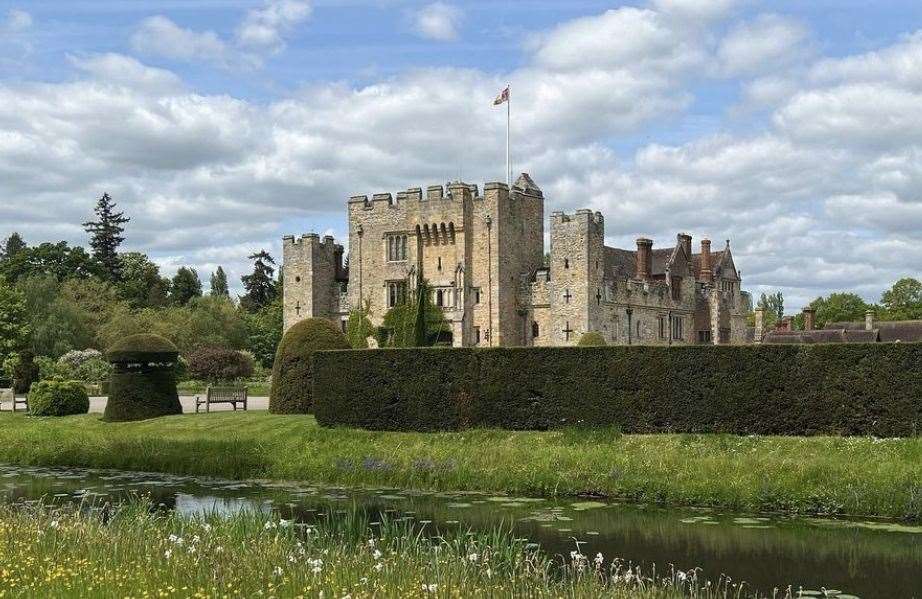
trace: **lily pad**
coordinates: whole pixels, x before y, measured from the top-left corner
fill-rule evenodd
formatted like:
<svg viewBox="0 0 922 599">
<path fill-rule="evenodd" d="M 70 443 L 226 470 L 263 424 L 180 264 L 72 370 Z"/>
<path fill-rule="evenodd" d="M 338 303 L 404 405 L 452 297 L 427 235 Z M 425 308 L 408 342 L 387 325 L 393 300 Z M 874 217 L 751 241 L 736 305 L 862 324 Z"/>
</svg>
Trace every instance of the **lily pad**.
<svg viewBox="0 0 922 599">
<path fill-rule="evenodd" d="M 586 501 L 582 502 L 571 503 L 571 507 L 575 510 L 580 511 L 599 508 L 607 507 L 607 504 L 601 502 L 593 501 Z"/>
</svg>

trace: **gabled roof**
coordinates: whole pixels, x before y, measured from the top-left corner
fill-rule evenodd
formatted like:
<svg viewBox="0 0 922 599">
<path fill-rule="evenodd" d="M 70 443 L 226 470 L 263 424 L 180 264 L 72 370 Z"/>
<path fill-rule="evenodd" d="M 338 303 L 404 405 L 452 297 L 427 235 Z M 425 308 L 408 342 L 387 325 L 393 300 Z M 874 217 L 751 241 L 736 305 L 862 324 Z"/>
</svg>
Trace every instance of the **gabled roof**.
<svg viewBox="0 0 922 599">
<path fill-rule="evenodd" d="M 527 173 L 521 173 L 513 185 L 513 190 L 522 192 L 530 195 L 543 196 L 543 192 L 535 183 Z"/>
</svg>

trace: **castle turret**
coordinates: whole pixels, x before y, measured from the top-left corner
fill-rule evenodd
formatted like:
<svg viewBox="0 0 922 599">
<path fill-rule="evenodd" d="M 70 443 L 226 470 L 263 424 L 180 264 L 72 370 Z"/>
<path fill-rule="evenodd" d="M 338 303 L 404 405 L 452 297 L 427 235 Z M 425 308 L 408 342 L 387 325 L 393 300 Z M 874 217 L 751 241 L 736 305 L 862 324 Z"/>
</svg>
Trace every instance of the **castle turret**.
<svg viewBox="0 0 922 599">
<path fill-rule="evenodd" d="M 604 242 L 604 219 L 600 213 L 584 209 L 572 215 L 556 212 L 551 215 L 551 281 L 554 289 L 550 295 L 552 319 L 551 341 L 555 345 L 575 345 L 585 332 L 600 330 L 601 301 L 603 296 Z"/>
<path fill-rule="evenodd" d="M 335 244 L 333 236 L 325 236 L 322 241 L 317 234 L 310 233 L 298 238 L 286 235 L 283 239 L 283 326 L 285 331 L 295 323 L 306 318 L 325 318 L 340 327 L 342 319 L 340 295 L 342 286 L 347 281 L 347 274 L 342 264 L 343 246 Z"/>
</svg>

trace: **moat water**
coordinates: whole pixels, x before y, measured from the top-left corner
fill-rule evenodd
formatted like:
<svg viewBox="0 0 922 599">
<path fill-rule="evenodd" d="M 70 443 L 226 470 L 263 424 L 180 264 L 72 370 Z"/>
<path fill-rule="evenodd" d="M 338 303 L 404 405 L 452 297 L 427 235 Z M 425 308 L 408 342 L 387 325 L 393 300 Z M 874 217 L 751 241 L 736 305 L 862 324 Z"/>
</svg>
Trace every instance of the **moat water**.
<svg viewBox="0 0 922 599">
<path fill-rule="evenodd" d="M 654 564 L 659 572 L 668 571 L 671 564 L 680 569 L 701 568 L 701 576 L 716 581 L 723 575 L 765 593 L 787 588 L 810 590 L 833 589 L 864 599 L 887 597 L 922 598 L 922 526 L 883 521 L 748 515 L 709 509 L 675 509 L 575 499 L 546 499 L 465 493 L 430 493 L 383 489 L 347 489 L 284 482 L 228 480 L 118 471 L 7 466 L 0 465 L 0 491 L 6 501 L 76 502 L 88 499 L 118 501 L 140 493 L 149 495 L 156 504 L 187 514 L 212 511 L 275 510 L 284 518 L 311 523 L 322 513 L 353 508 L 414 519 L 433 531 L 457 527 L 481 530 L 510 525 L 516 534 L 540 545 L 549 554 L 569 555 L 578 541 L 583 554 L 623 558 L 650 570 Z"/>
</svg>

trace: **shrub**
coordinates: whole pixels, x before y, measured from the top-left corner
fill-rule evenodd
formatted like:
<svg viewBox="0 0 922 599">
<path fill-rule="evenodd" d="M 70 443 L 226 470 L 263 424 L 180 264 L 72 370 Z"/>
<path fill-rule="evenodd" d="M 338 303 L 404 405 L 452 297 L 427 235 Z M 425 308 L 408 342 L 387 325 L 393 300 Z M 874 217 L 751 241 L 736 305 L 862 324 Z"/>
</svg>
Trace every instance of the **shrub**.
<svg viewBox="0 0 922 599">
<path fill-rule="evenodd" d="M 254 368 L 252 358 L 240 351 L 217 347 L 202 347 L 189 354 L 187 358 L 189 374 L 194 378 L 211 382 L 230 381 L 251 377 Z"/>
<path fill-rule="evenodd" d="M 35 357 L 33 353 L 29 351 L 24 351 L 19 354 L 17 359 L 12 368 L 13 388 L 14 393 L 19 394 L 27 394 L 33 382 L 39 380 L 40 375 L 39 366 L 35 361 Z"/>
<path fill-rule="evenodd" d="M 32 416 L 63 416 L 89 413 L 89 400 L 88 395 L 82 384 L 76 381 L 63 381 L 47 380 L 33 384 L 29 397 L 29 409 Z"/>
<path fill-rule="evenodd" d="M 454 430 L 476 426 L 513 429 L 535 429 L 573 427 L 616 427 L 626 433 L 686 432 L 779 435 L 869 435 L 884 437 L 915 435 L 922 431 L 922 344 L 824 344 L 797 346 L 768 346 L 624 347 L 361 350 L 350 352 L 320 352 L 314 356 L 315 412 L 319 423 L 391 430 Z"/>
<path fill-rule="evenodd" d="M 603 347 L 608 345 L 601 333 L 595 331 L 591 331 L 582 335 L 577 344 L 580 347 Z"/>
<path fill-rule="evenodd" d="M 277 351 L 273 368 L 269 407 L 269 411 L 275 413 L 308 413 L 312 406 L 312 355 L 318 350 L 351 349 L 343 334 L 326 320 L 311 318 L 296 323 L 284 335 Z"/>
<path fill-rule="evenodd" d="M 178 358 L 178 351 L 175 345 L 163 337 L 151 334 L 136 334 L 125 338 L 109 349 L 108 356 L 114 367 L 110 382 L 108 399 L 103 420 L 112 421 L 140 420 L 165 415 L 182 413 L 176 386 L 176 365 Z"/>
</svg>

